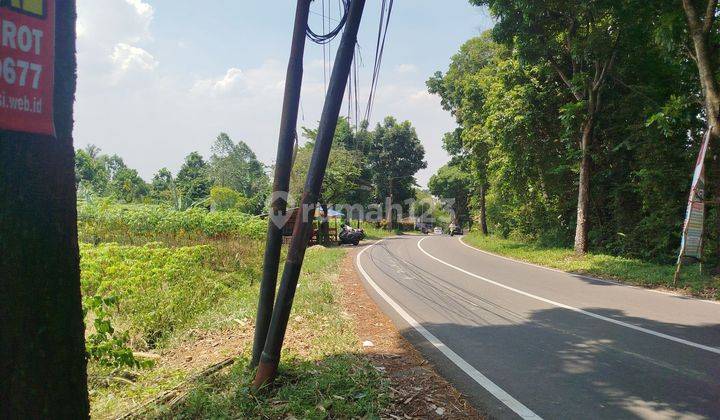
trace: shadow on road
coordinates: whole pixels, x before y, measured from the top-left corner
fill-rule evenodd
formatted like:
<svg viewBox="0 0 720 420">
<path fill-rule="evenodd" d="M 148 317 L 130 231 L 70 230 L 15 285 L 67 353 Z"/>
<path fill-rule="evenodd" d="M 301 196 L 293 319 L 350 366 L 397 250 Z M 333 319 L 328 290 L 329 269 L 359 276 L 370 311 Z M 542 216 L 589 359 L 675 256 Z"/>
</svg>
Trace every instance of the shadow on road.
<svg viewBox="0 0 720 420">
<path fill-rule="evenodd" d="M 527 310 L 518 313 L 517 305 L 495 298 L 491 300 L 457 285 L 452 277 L 445 279 L 428 271 L 412 261 L 404 260 L 389 252 L 368 256 L 375 267 L 392 281 L 393 290 L 399 290 L 415 302 L 412 307 L 419 319 L 439 321 L 422 323 L 424 327 L 473 366 L 539 415 L 551 418 L 717 418 L 720 414 L 720 355 L 614 324 L 563 308 L 537 309 L 539 302 Z M 720 324 L 709 319 L 706 325 L 694 326 L 662 322 L 628 315 L 624 311 L 599 307 L 589 307 L 580 309 L 608 318 L 710 346 L 720 344 Z M 403 330 L 404 335 L 451 377 L 455 385 L 478 404 L 488 404 L 488 397 L 478 397 L 478 386 L 416 331 L 412 328 Z"/>
</svg>

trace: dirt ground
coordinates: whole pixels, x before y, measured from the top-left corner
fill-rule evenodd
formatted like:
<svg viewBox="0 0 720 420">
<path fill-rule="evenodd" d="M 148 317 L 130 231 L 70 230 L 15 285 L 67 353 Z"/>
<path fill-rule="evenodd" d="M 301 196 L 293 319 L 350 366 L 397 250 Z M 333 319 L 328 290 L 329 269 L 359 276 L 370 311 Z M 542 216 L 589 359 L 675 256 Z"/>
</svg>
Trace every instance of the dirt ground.
<svg viewBox="0 0 720 420">
<path fill-rule="evenodd" d="M 433 366 L 429 364 L 411 344 L 404 339 L 390 319 L 385 315 L 368 295 L 353 263 L 359 250 L 352 250 L 346 256 L 341 269 L 340 284 L 342 288 L 342 304 L 355 323 L 355 328 L 362 347 L 365 341 L 372 341 L 372 346 L 363 347 L 363 351 L 375 367 L 385 375 L 390 382 L 392 394 L 392 403 L 384 415 L 393 419 L 412 418 L 472 419 L 487 418 L 469 404 L 463 396 L 451 385 L 434 371 Z"/>
</svg>

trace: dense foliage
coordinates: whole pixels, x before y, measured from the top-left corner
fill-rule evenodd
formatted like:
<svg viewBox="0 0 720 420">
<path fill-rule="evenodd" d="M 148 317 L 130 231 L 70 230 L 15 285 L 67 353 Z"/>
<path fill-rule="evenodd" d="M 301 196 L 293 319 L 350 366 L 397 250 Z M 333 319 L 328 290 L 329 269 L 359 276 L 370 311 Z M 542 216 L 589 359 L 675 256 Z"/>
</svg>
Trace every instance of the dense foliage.
<svg viewBox="0 0 720 420">
<path fill-rule="evenodd" d="M 144 242 L 148 240 L 178 241 L 189 238 L 205 237 L 210 238 L 226 237 L 259 239 L 264 237 L 267 222 L 257 217 L 233 210 L 218 212 L 212 212 L 202 208 L 192 208 L 182 212 L 163 205 L 126 205 L 102 201 L 98 203 L 81 203 L 78 208 L 78 225 L 81 238 L 91 242 L 105 242 L 109 241 L 126 242 Z"/>
<path fill-rule="evenodd" d="M 157 243 L 148 243 L 141 246 L 120 245 L 115 243 L 96 245 L 82 243 L 81 250 L 82 291 L 85 295 L 117 298 L 118 318 L 132 339 L 134 348 L 151 348 L 156 346 L 157 342 L 188 323 L 230 294 L 233 289 L 248 286 L 259 271 L 259 253 L 256 247 L 237 244 L 231 250 L 221 249 L 211 244 L 179 247 L 170 247 Z"/>
<path fill-rule="evenodd" d="M 452 113 L 459 125 L 458 131 L 446 134 L 444 147 L 453 157 L 451 165 L 466 169 L 472 177 L 471 207 L 479 219 L 487 217 L 491 231 L 506 236 L 517 236 L 557 246 L 575 245 L 576 252 L 588 250 L 670 263 L 676 257 L 693 165 L 702 135 L 713 118 L 705 100 L 710 82 L 698 80 L 699 54 L 690 52 L 697 43 L 687 22 L 687 6 L 694 2 L 650 2 L 605 0 L 597 2 L 572 1 L 471 0 L 473 4 L 486 5 L 498 22 L 493 30 L 467 42 L 453 58 L 447 71 L 435 74 L 428 82 L 429 91 L 440 96 L 444 108 Z M 716 7 L 699 0 L 692 6 L 708 13 L 703 20 L 712 44 L 717 34 Z M 708 254 L 717 249 L 709 240 Z"/>
<path fill-rule="evenodd" d="M 355 131 L 345 118 L 340 118 L 335 133 L 333 145 L 321 193 L 321 204 L 362 205 L 367 211 L 374 204 L 386 205 L 388 198 L 392 198 L 392 204 L 401 206 L 406 214 L 409 210 L 409 206 L 405 201 L 416 197 L 416 173 L 426 167 L 424 147 L 410 121 L 399 122 L 390 115 L 370 130 L 366 121 Z M 290 196 L 299 201 L 312 154 L 316 130 L 304 128 L 304 136 L 311 140 L 298 149 L 292 175 Z M 398 216 L 395 211 L 392 215 L 396 220 Z"/>
<path fill-rule="evenodd" d="M 208 162 L 199 152 L 192 152 L 185 159 L 175 178 L 169 169 L 163 167 L 154 175 L 150 183 L 145 182 L 134 169 L 129 168 L 121 157 L 114 155 L 110 156 L 100 153 L 100 149 L 93 145 L 76 151 L 76 179 L 79 197 L 87 200 L 99 197 L 109 198 L 124 203 L 151 203 L 168 205 L 181 210 L 196 207 L 223 209 L 226 202 L 222 199 L 234 196 L 233 202 L 242 204 L 228 207 L 252 214 L 259 214 L 263 212 L 266 198 L 269 192 L 269 179 L 265 171 L 266 167 L 256 157 L 253 151 L 242 141 L 235 143 L 226 133 L 221 133 L 216 139 L 211 149 L 212 154 Z M 223 201 L 218 207 L 210 195 L 214 188 L 218 189 L 215 199 Z"/>
</svg>

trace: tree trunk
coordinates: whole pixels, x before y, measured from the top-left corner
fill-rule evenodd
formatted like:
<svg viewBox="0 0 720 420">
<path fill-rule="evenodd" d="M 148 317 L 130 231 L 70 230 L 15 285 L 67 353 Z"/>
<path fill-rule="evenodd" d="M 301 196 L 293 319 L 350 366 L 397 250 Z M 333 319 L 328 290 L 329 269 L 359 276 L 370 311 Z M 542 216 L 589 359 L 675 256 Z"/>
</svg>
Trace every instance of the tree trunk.
<svg viewBox="0 0 720 420">
<path fill-rule="evenodd" d="M 391 177 L 389 180 L 389 184 L 388 197 L 386 201 L 386 207 L 387 205 L 386 214 L 386 230 L 393 230 L 393 207 L 392 209 L 393 201 L 393 181 Z"/>
<path fill-rule="evenodd" d="M 484 182 L 480 186 L 479 196 L 480 218 L 481 230 L 483 235 L 488 235 L 488 231 L 486 209 L 486 194 L 487 186 Z"/>
<path fill-rule="evenodd" d="M 582 155 L 580 168 L 577 213 L 577 221 L 574 248 L 576 253 L 582 255 L 588 252 L 588 241 L 589 223 L 588 219 L 589 211 L 590 178 L 591 164 L 590 148 L 593 138 L 593 116 L 590 116 L 583 125 L 581 145 L 581 151 Z"/>
<path fill-rule="evenodd" d="M 685 9 L 695 53 L 698 70 L 705 101 L 705 106 L 709 125 L 714 125 L 713 135 L 716 137 L 720 136 L 720 91 L 716 77 L 716 70 L 713 65 L 712 58 L 711 35 L 712 25 L 704 25 L 700 22 L 695 9 L 690 0 L 683 0 L 683 5 Z"/>
<path fill-rule="evenodd" d="M 73 104 L 76 86 L 75 26 L 76 9 L 74 0 L 46 2 L 42 4 L 56 7 L 54 98 L 54 116 L 55 136 L 6 131 L 0 131 L 0 321 L 0 418 L 55 418 L 84 419 L 89 417 L 83 318 L 81 301 L 73 138 Z"/>
</svg>

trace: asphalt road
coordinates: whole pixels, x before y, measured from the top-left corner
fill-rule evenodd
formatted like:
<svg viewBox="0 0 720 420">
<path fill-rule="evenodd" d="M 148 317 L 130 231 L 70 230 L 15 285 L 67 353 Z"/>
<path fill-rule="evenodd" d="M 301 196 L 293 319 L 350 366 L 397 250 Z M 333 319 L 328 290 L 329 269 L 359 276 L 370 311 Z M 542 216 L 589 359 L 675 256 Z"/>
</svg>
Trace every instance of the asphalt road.
<svg viewBox="0 0 720 420">
<path fill-rule="evenodd" d="M 497 418 L 720 418 L 720 304 L 677 296 L 555 271 L 487 254 L 465 245 L 457 236 L 405 236 L 385 240 L 365 248 L 358 254 L 356 263 L 369 292 L 402 331 L 472 403 Z"/>
</svg>

